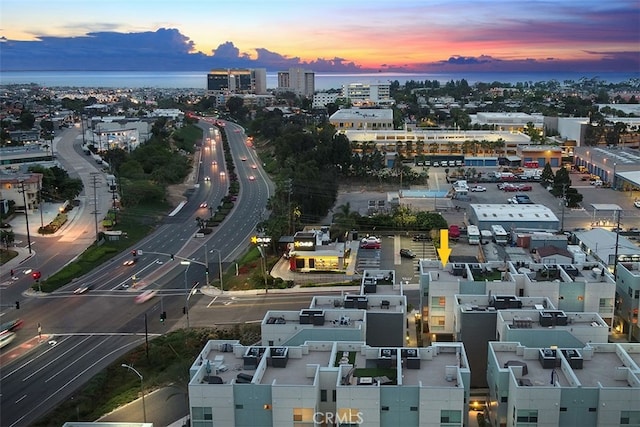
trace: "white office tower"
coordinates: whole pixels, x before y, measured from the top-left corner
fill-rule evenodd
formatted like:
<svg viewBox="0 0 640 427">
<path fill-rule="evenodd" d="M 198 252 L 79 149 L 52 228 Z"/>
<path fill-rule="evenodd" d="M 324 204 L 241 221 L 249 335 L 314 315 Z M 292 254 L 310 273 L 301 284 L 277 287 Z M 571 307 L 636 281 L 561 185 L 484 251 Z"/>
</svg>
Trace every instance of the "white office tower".
<svg viewBox="0 0 640 427">
<path fill-rule="evenodd" d="M 301 96 L 308 97 L 312 97 L 315 91 L 315 73 L 312 71 L 306 70 L 299 68 L 291 68 L 287 71 L 282 71 L 278 72 L 278 86 L 277 90 L 280 92 L 285 92 L 289 91 Z"/>
</svg>

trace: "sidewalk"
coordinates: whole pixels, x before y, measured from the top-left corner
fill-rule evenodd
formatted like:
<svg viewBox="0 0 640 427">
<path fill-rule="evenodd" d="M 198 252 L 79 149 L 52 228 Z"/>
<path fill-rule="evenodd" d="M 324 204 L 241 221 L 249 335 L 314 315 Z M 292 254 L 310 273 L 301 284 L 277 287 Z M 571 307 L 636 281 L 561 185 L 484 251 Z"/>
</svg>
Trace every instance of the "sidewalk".
<svg viewBox="0 0 640 427">
<path fill-rule="evenodd" d="M 5 263 L 1 265 L 1 270 L 3 277 L 6 273 L 7 277 L 6 281 L 7 280 L 11 280 L 10 272 L 14 270 L 14 277 L 21 271 L 25 269 L 21 265 L 28 260 L 36 255 L 36 251 L 32 250 L 30 255 L 28 249 L 25 244 L 25 247 L 20 246 L 10 247 L 9 250 L 14 251 L 18 253 L 18 255 Z M 3 278 L 3 282 L 6 280 Z"/>
</svg>

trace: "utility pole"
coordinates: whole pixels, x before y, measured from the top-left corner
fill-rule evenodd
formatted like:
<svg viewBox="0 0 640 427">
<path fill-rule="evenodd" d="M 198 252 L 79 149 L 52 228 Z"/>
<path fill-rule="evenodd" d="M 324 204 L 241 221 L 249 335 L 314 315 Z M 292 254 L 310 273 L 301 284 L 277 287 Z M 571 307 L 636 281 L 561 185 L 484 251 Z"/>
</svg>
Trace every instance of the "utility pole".
<svg viewBox="0 0 640 427">
<path fill-rule="evenodd" d="M 31 256 L 32 252 L 30 237 L 30 234 L 28 218 L 28 205 L 27 205 L 25 189 L 24 183 L 24 179 L 20 179 L 19 182 L 21 185 L 21 192 L 23 196 L 24 206 L 25 212 L 25 216 L 27 235 L 28 247 L 29 253 Z"/>
<path fill-rule="evenodd" d="M 91 182 L 93 187 L 94 201 L 94 209 L 92 213 L 94 214 L 95 227 L 96 239 L 97 243 L 99 239 L 98 218 L 99 213 L 97 205 L 97 185 L 99 182 L 99 178 L 98 173 L 90 173 L 91 178 Z"/>
<path fill-rule="evenodd" d="M 618 280 L 616 278 L 617 271 L 618 257 L 619 241 L 620 219 L 622 211 L 623 210 L 619 209 L 616 212 L 617 217 L 616 226 L 616 238 L 614 254 L 614 280 Z M 630 324 L 631 328 L 632 324 Z"/>
<path fill-rule="evenodd" d="M 564 223 L 565 213 L 566 197 L 566 188 L 567 184 L 563 184 L 562 204 L 561 226 L 561 232 L 564 231 Z"/>
<path fill-rule="evenodd" d="M 287 182 L 288 204 L 287 203 L 288 221 L 288 228 L 289 234 L 292 234 L 292 229 L 291 220 L 292 216 L 291 205 L 292 183 L 292 179 L 290 177 Z"/>
</svg>

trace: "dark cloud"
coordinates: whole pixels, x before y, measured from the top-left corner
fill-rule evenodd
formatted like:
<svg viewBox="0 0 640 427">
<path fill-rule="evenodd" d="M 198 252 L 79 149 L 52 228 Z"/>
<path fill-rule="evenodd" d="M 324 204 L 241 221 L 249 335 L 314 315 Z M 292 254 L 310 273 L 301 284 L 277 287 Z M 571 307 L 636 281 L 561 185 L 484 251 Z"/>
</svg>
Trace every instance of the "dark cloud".
<svg viewBox="0 0 640 427">
<path fill-rule="evenodd" d="M 502 71 L 506 72 L 535 71 L 572 71 L 615 72 L 640 69 L 639 52 L 584 52 L 593 56 L 594 60 L 570 61 L 549 58 L 542 60 L 505 60 L 485 55 L 475 56 L 453 55 L 448 59 L 436 62 L 411 64 L 393 64 L 385 63 L 374 69 L 364 68 L 352 61 L 339 57 L 303 61 L 298 57 L 291 57 L 263 48 L 255 48 L 255 55 L 240 51 L 230 40 L 221 44 L 209 54 L 196 51 L 193 41 L 175 29 L 162 28 L 152 32 L 124 33 L 105 31 L 88 33 L 79 37 L 55 37 L 41 36 L 37 41 L 18 41 L 1 38 L 2 52 L 1 71 L 45 70 L 62 71 L 205 71 L 215 68 L 265 68 L 270 72 L 284 70 L 293 67 L 302 67 L 318 72 L 365 72 L 378 71 L 395 72 Z"/>
</svg>

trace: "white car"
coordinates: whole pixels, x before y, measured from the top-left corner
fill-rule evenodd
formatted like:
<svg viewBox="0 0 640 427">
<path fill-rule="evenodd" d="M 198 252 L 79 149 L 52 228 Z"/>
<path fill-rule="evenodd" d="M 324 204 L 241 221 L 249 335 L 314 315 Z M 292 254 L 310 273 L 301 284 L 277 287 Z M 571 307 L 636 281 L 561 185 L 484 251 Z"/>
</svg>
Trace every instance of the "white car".
<svg viewBox="0 0 640 427">
<path fill-rule="evenodd" d="M 74 294 L 83 294 L 87 292 L 91 289 L 91 286 L 87 284 L 83 284 L 78 288 L 73 291 Z"/>
<path fill-rule="evenodd" d="M 140 294 L 140 295 L 136 296 L 134 300 L 136 304 L 140 304 L 145 302 L 149 300 L 154 297 L 157 293 L 157 291 L 155 290 L 147 290 Z"/>
<path fill-rule="evenodd" d="M 635 200 L 634 202 L 634 206 L 637 208 L 640 208 L 640 200 Z"/>
<path fill-rule="evenodd" d="M 487 190 L 487 188 L 482 186 L 476 185 L 477 186 L 470 187 L 470 191 L 475 192 L 486 192 Z"/>
</svg>

